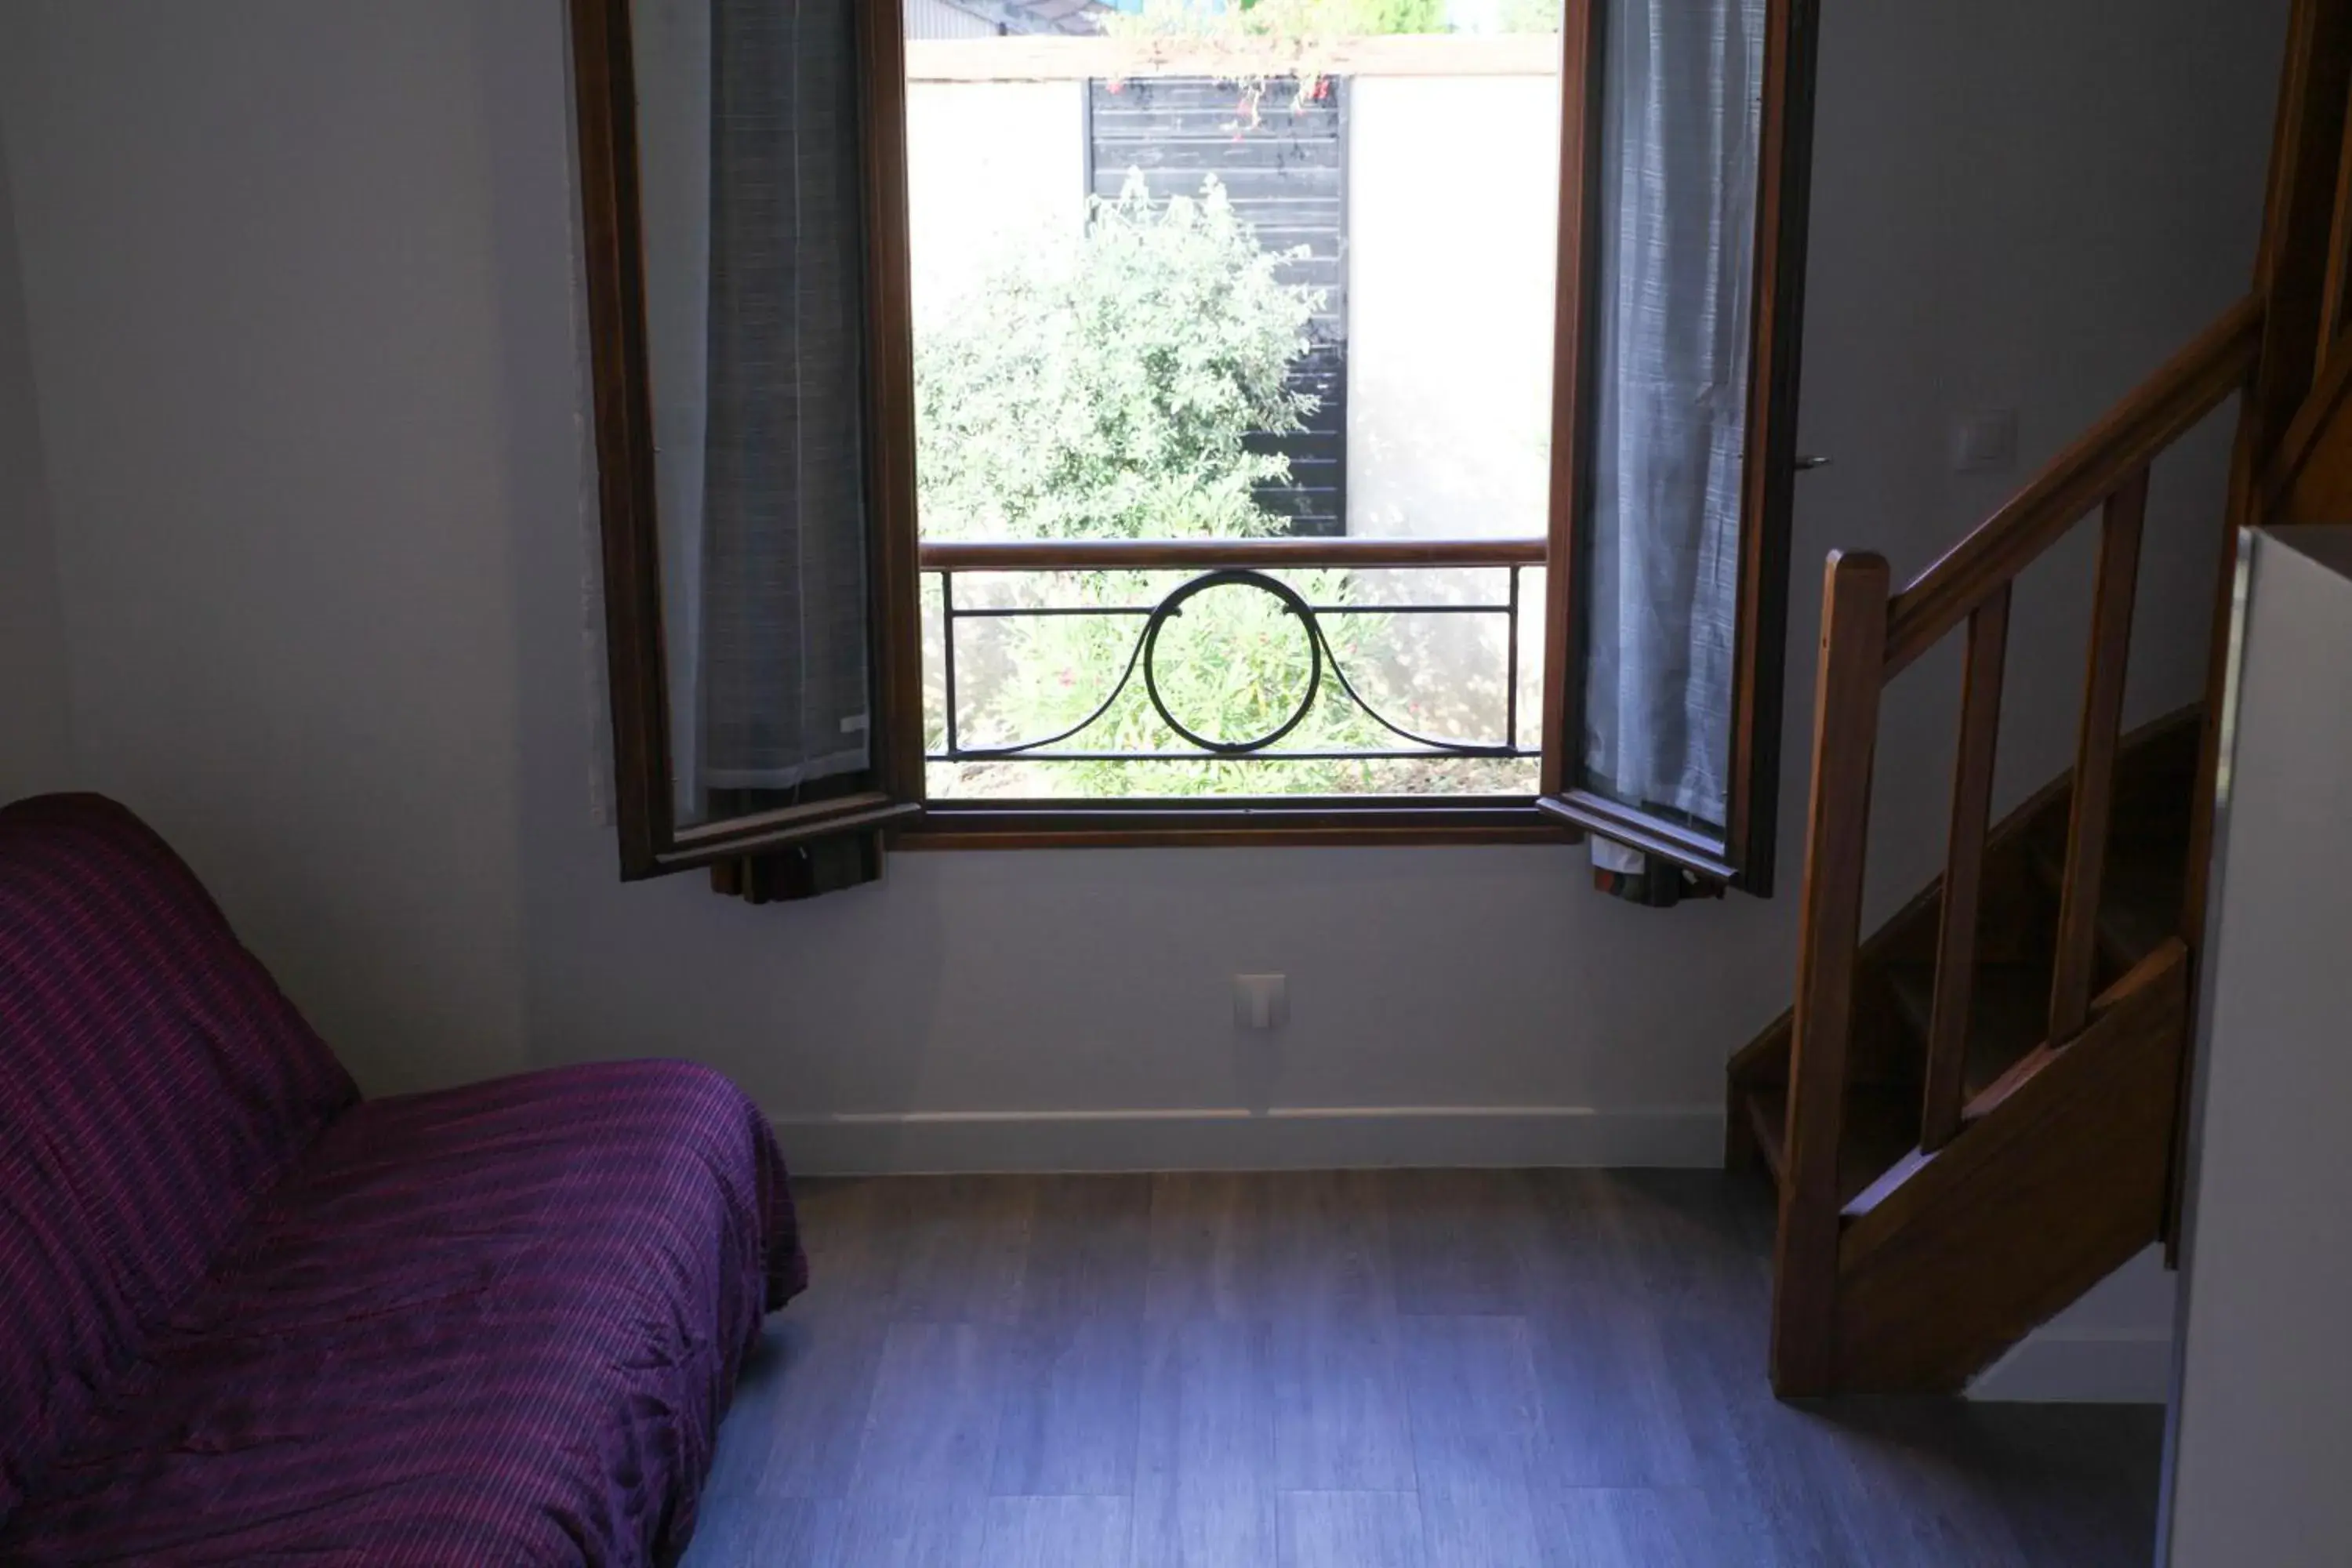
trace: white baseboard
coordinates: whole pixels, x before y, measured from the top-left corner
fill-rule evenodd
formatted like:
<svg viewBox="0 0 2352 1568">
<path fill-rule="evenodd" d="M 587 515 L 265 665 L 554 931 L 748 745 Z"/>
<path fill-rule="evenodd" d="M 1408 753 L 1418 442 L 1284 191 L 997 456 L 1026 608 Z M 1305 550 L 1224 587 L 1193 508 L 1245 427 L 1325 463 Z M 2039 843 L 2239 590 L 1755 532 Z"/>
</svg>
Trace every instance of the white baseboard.
<svg viewBox="0 0 2352 1568">
<path fill-rule="evenodd" d="M 2159 1331 L 2126 1330 L 2055 1332 L 2044 1329 L 2022 1341 L 1969 1384 L 1966 1396 L 1975 1401 L 2028 1403 L 2163 1404 L 2168 1400 L 2173 1361 L 2171 1334 Z"/>
<path fill-rule="evenodd" d="M 1354 1167 L 1710 1167 L 1722 1160 L 1723 1110 L 1716 1106 L 1616 1110 L 1582 1107 L 1469 1107 L 1224 1109 L 1178 1110 L 857 1113 L 812 1117 L 770 1112 L 792 1170 L 804 1174 L 1296 1169 Z"/>
</svg>

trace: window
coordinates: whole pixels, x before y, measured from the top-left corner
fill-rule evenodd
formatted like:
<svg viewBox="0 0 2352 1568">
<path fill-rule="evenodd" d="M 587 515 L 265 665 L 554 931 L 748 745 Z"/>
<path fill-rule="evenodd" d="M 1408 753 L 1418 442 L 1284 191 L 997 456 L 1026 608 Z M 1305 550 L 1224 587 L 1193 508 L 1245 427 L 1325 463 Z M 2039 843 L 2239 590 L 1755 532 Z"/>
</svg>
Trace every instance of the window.
<svg viewBox="0 0 2352 1568">
<path fill-rule="evenodd" d="M 1232 8 L 1181 0 L 905 0 L 902 6 L 744 0 L 573 0 L 624 874 L 642 875 L 880 828 L 930 844 L 1560 838 L 1584 829 L 1761 893 L 1769 890 L 1813 0 L 1265 0 Z"/>
</svg>

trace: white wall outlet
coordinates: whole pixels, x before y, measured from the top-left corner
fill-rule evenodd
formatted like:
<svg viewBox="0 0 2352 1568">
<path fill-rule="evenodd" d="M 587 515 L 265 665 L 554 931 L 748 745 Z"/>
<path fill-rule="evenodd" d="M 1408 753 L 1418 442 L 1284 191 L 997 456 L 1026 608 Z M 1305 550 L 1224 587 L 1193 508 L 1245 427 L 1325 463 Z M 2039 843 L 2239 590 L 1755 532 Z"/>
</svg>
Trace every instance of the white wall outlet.
<svg viewBox="0 0 2352 1568">
<path fill-rule="evenodd" d="M 1958 471 L 2000 471 L 2015 466 L 2018 437 L 2018 415 L 2014 409 L 1989 409 L 1966 412 L 1954 416 L 1950 436 L 1951 466 Z"/>
<path fill-rule="evenodd" d="M 1234 1009 L 1235 1027 L 1245 1030 L 1261 1031 L 1281 1028 L 1287 1021 L 1286 975 L 1280 973 L 1236 974 L 1234 978 Z"/>
</svg>

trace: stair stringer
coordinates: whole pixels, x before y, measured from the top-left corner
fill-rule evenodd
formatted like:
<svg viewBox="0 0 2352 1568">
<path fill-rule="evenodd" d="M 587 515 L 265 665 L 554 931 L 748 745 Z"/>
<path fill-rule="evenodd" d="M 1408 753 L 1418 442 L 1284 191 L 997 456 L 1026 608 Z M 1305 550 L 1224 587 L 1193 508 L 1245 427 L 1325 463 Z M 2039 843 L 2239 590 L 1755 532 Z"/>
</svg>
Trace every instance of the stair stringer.
<svg viewBox="0 0 2352 1568">
<path fill-rule="evenodd" d="M 1835 1385 L 1843 1392 L 1955 1392 L 2018 1341 L 2161 1236 L 2178 1070 L 2188 1024 L 2189 952 L 2175 939 L 2151 954 L 2101 996 L 2092 1025 L 2065 1047 L 2036 1049 L 1971 1102 L 1963 1134 L 1932 1155 L 1913 1152 L 1843 1212 L 1835 1313 Z"/>
</svg>

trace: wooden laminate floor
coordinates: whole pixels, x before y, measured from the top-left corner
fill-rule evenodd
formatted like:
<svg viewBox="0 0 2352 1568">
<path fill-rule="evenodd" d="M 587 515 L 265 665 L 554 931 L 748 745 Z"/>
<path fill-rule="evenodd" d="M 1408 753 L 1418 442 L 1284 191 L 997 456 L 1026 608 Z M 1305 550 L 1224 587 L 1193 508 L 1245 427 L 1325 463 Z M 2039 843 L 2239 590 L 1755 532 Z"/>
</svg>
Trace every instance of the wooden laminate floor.
<svg viewBox="0 0 2352 1568">
<path fill-rule="evenodd" d="M 862 1568 L 1623 1568 L 1659 1565 L 2138 1568 L 2150 1559 L 2161 1418 L 2153 1409 L 1973 1406 L 1943 1401 L 1846 1401 L 1797 1408 L 1774 1402 L 1764 1379 L 1769 1208 L 1747 1183 L 1706 1173 L 1470 1171 L 885 1179 L 797 1184 L 815 1281 L 806 1296 L 772 1319 L 725 1423 L 688 1568 L 748 1563 Z"/>
</svg>

